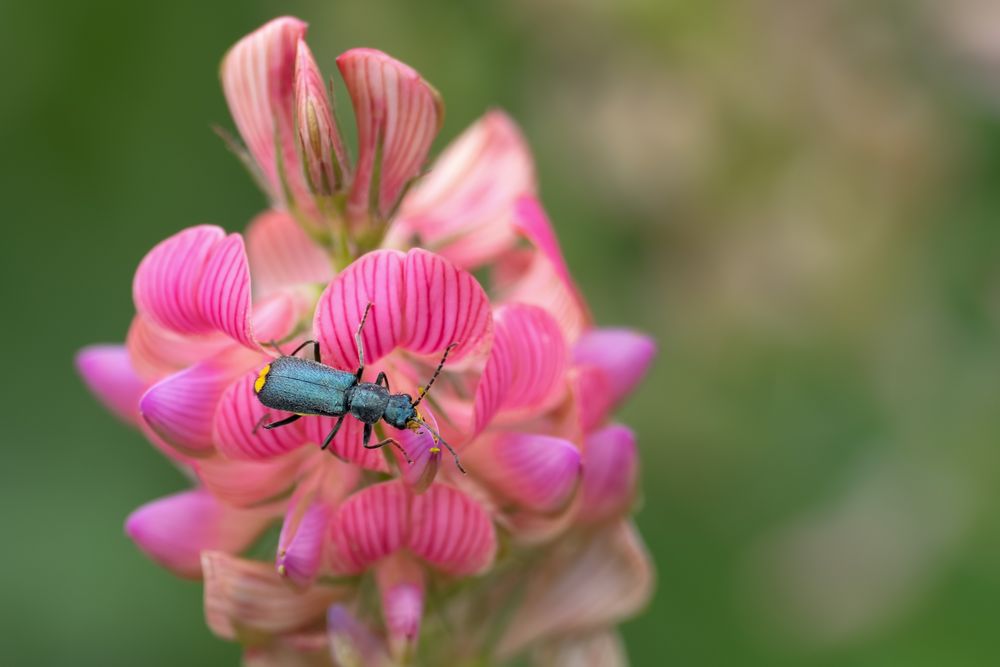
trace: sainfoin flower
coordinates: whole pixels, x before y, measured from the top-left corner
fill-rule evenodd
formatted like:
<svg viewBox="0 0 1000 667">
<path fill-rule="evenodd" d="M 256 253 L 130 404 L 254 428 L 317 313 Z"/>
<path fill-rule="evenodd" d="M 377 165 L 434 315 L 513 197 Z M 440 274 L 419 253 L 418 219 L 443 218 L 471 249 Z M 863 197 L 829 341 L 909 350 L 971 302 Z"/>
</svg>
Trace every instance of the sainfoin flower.
<svg viewBox="0 0 1000 667">
<path fill-rule="evenodd" d="M 597 328 L 563 258 L 555 233 L 536 196 L 532 158 L 516 125 L 501 111 L 490 111 L 425 167 L 444 112 L 438 93 L 412 69 L 378 50 L 353 49 L 337 59 L 356 117 L 358 142 L 351 160 L 322 76 L 304 40 L 307 25 L 294 18 L 278 18 L 242 39 L 225 55 L 221 70 L 223 88 L 245 149 L 241 154 L 271 203 L 241 236 L 207 224 L 183 230 L 154 247 L 139 264 L 132 286 L 136 313 L 123 345 L 95 345 L 79 352 L 77 365 L 88 386 L 114 413 L 135 426 L 192 479 L 192 488 L 139 507 L 126 521 L 125 531 L 150 558 L 181 576 L 204 579 L 206 623 L 218 636 L 243 643 L 246 664 L 396 665 L 499 664 L 524 656 L 540 665 L 614 665 L 626 662 L 615 624 L 640 610 L 652 591 L 653 569 L 629 514 L 636 494 L 638 455 L 634 433 L 610 417 L 643 377 L 656 351 L 650 338 L 630 330 Z M 360 361 L 354 333 L 370 303 L 369 317 L 360 333 L 368 382 L 384 371 L 393 391 L 417 396 L 447 347 L 455 347 L 420 410 L 435 432 L 376 426 L 376 437 L 396 437 L 400 448 L 365 449 L 361 423 L 348 416 L 326 450 L 319 448 L 336 420 L 310 415 L 269 431 L 260 424 L 294 416 L 266 409 L 256 397 L 270 361 L 309 339 L 318 341 L 323 364 L 354 373 Z M 453 464 L 438 436 L 456 449 L 466 473 Z"/>
</svg>

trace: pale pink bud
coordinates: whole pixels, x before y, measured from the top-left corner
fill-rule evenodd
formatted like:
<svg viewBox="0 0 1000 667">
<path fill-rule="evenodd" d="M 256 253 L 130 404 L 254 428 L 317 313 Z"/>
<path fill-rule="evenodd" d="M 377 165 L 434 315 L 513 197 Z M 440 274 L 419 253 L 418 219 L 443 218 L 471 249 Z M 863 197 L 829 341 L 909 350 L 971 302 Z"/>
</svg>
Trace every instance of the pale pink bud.
<svg viewBox="0 0 1000 667">
<path fill-rule="evenodd" d="M 312 191 L 320 195 L 330 195 L 341 190 L 345 182 L 347 160 L 345 151 L 333 117 L 322 75 L 305 41 L 301 39 L 298 43 L 295 65 L 295 104 L 298 136 L 305 175 Z"/>
</svg>

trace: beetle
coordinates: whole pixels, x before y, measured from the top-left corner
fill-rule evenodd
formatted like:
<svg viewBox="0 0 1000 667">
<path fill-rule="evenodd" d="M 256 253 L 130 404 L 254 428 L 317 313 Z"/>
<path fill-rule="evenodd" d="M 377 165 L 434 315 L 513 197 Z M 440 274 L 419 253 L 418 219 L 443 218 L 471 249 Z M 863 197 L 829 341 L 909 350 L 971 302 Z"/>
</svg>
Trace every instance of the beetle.
<svg viewBox="0 0 1000 667">
<path fill-rule="evenodd" d="M 259 401 L 268 408 L 295 413 L 289 417 L 263 425 L 269 430 L 291 424 L 304 416 L 313 415 L 337 417 L 337 421 L 321 445 L 326 450 L 349 414 L 364 424 L 363 447 L 374 450 L 389 444 L 395 446 L 411 464 L 410 458 L 397 440 L 391 436 L 371 444 L 374 426 L 380 420 L 399 430 L 407 429 L 414 431 L 425 428 L 451 453 L 459 470 L 465 472 L 454 449 L 424 420 L 417 408 L 439 375 L 450 353 L 459 343 L 453 342 L 445 350 L 441 360 L 427 384 L 421 388 L 416 400 L 406 393 L 390 393 L 388 377 L 381 371 L 374 382 L 362 382 L 365 365 L 362 331 L 373 304 L 368 303 L 355 334 L 360 366 L 352 373 L 322 364 L 318 340 L 307 340 L 287 356 L 279 350 L 279 356 L 261 369 L 254 385 L 254 391 Z M 296 357 L 297 352 L 313 344 L 313 360 Z M 254 431 L 269 417 L 266 413 L 255 427 Z"/>
</svg>

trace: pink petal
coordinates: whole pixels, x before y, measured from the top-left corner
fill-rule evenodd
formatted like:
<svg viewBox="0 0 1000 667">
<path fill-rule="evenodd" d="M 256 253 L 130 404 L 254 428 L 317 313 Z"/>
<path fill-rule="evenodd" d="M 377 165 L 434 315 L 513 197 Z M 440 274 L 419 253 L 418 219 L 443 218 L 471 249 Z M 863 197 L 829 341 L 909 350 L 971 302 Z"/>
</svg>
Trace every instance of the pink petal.
<svg viewBox="0 0 1000 667">
<path fill-rule="evenodd" d="M 423 559 L 430 565 L 444 572 L 458 576 L 464 576 L 479 573 L 488 568 L 492 562 L 496 551 L 496 535 L 492 521 L 482 506 L 457 489 L 441 484 L 435 484 L 426 493 L 413 497 L 408 545 L 411 553 Z"/>
<path fill-rule="evenodd" d="M 250 545 L 263 531 L 274 515 L 270 510 L 242 510 L 224 505 L 204 490 L 192 490 L 161 498 L 138 508 L 126 520 L 125 531 L 143 552 L 156 562 L 183 577 L 198 578 L 202 573 L 200 553 L 204 550 L 216 550 L 232 553 L 241 551 Z"/>
<path fill-rule="evenodd" d="M 160 326 L 180 334 L 205 334 L 221 332 L 250 348 L 256 348 L 251 329 L 250 273 L 242 239 L 237 233 L 226 237 L 222 229 L 214 226 L 204 225 L 187 229 L 165 240 L 152 249 L 141 262 L 134 279 L 133 294 L 137 311 Z"/>
<path fill-rule="evenodd" d="M 328 196 L 342 189 L 344 179 L 348 176 L 346 154 L 332 114 L 323 77 L 305 41 L 301 39 L 298 43 L 295 66 L 295 99 L 299 144 L 307 180 L 313 193 Z"/>
<path fill-rule="evenodd" d="M 196 461 L 194 465 L 196 475 L 207 490 L 222 501 L 236 506 L 247 507 L 275 500 L 289 491 L 299 476 L 301 470 L 310 464 L 312 452 L 305 449 L 299 449 L 273 459 L 248 461 L 228 459 L 218 456 Z"/>
<path fill-rule="evenodd" d="M 384 454 L 379 450 L 363 448 L 363 424 L 348 414 L 328 449 L 342 459 L 366 469 L 381 472 L 389 472 Z M 319 447 L 337 422 L 336 418 L 313 416 L 307 416 L 302 421 L 302 430 L 305 441 Z"/>
<path fill-rule="evenodd" d="M 299 164 L 294 114 L 294 71 L 298 43 L 305 35 L 307 24 L 293 17 L 281 17 L 271 21 L 239 41 L 224 57 L 220 73 L 225 96 L 236 125 L 274 201 L 281 204 L 306 203 L 311 197 Z M 292 198 L 294 202 L 286 202 L 286 185 Z"/>
<path fill-rule="evenodd" d="M 141 398 L 139 406 L 142 416 L 152 429 L 165 441 L 182 452 L 191 455 L 206 455 L 214 451 L 213 422 L 215 411 L 223 392 L 232 380 L 233 371 L 209 360 L 169 376 L 151 387 Z"/>
<path fill-rule="evenodd" d="M 383 53 L 372 49 L 353 49 L 339 56 L 337 63 L 352 99 L 358 130 L 358 162 L 348 200 L 348 215 L 354 220 L 364 220 L 370 211 L 382 219 L 386 219 L 395 206 L 408 182 L 418 175 L 443 119 L 443 108 L 438 94 L 413 69 Z M 378 183 L 373 182 L 377 173 Z"/>
<path fill-rule="evenodd" d="M 307 283 L 327 283 L 334 275 L 330 260 L 323 251 L 291 216 L 281 211 L 267 211 L 257 216 L 250 224 L 247 230 L 247 250 L 256 294 L 262 297 L 282 288 Z"/>
<path fill-rule="evenodd" d="M 440 467 L 442 455 L 442 448 L 430 432 L 425 427 L 421 427 L 417 432 L 407 430 L 400 432 L 396 437 L 413 463 L 408 463 L 398 458 L 403 472 L 402 478 L 413 493 L 418 494 L 422 493 L 428 489 L 435 478 Z M 430 410 L 425 410 L 421 407 L 423 418 L 429 422 L 432 428 L 440 432 L 437 422 Z"/>
<path fill-rule="evenodd" d="M 607 527 L 600 532 L 581 538 L 582 542 L 562 541 L 559 547 L 550 551 L 546 560 L 533 568 L 532 574 L 523 583 L 526 594 L 499 643 L 497 650 L 499 657 L 511 657 L 530 644 L 547 637 L 576 634 L 586 635 L 614 625 L 635 613 L 645 605 L 651 595 L 653 587 L 653 572 L 649 557 L 634 526 L 625 521 Z"/>
<path fill-rule="evenodd" d="M 485 443 L 489 464 L 477 466 L 506 499 L 522 507 L 541 513 L 555 512 L 566 505 L 576 487 L 581 475 L 581 458 L 579 450 L 572 442 L 561 438 L 525 433 L 504 433 Z"/>
<path fill-rule="evenodd" d="M 392 654 L 398 659 L 408 653 L 418 638 L 424 609 L 424 573 L 422 568 L 406 554 L 398 553 L 385 559 L 377 565 L 376 581 L 381 594 L 382 610 Z"/>
<path fill-rule="evenodd" d="M 494 315 L 494 342 L 485 368 L 476 391 L 475 403 L 476 431 L 481 431 L 499 410 L 532 408 L 535 413 L 545 411 L 561 398 L 564 390 L 564 376 L 567 365 L 567 351 L 562 333 L 557 322 L 540 307 L 521 304 L 512 304 L 499 308 Z"/>
<path fill-rule="evenodd" d="M 349 497 L 336 511 L 331 528 L 333 550 L 332 561 L 334 570 L 344 574 L 354 574 L 362 572 L 373 563 L 391 554 L 403 546 L 406 538 L 409 516 L 407 494 L 404 487 L 398 482 L 385 482 L 367 487 Z"/>
<path fill-rule="evenodd" d="M 638 455 L 634 433 L 622 425 L 611 425 L 588 436 L 585 443 L 583 456 L 584 468 L 582 487 L 582 501 L 579 511 L 581 517 L 589 521 L 599 521 L 625 513 L 633 502 L 638 471 Z"/>
<path fill-rule="evenodd" d="M 90 390 L 105 406 L 122 420 L 135 425 L 139 420 L 139 398 L 144 390 L 146 382 L 138 376 L 131 363 L 127 349 L 121 345 L 91 345 L 80 350 L 75 358 L 77 370 Z"/>
<path fill-rule="evenodd" d="M 276 565 L 279 575 L 287 578 L 300 587 L 306 587 L 314 581 L 320 570 L 329 522 L 332 514 L 331 508 L 324 501 L 315 501 L 311 502 L 307 499 L 297 499 L 292 502 L 285 517 L 280 536 Z"/>
<path fill-rule="evenodd" d="M 539 202 L 533 197 L 523 197 L 516 203 L 514 227 L 533 244 L 535 250 L 526 266 L 520 268 L 518 277 L 505 286 L 505 301 L 529 303 L 541 306 L 556 318 L 569 341 L 575 341 L 590 324 L 592 319 L 589 309 L 570 274 L 550 222 Z"/>
<path fill-rule="evenodd" d="M 126 344 L 132 364 L 140 376 L 148 381 L 154 381 L 188 367 L 202 360 L 215 355 L 233 345 L 232 339 L 219 333 L 200 335 L 179 334 L 154 323 L 142 315 L 135 315 L 126 338 Z"/>
<path fill-rule="evenodd" d="M 575 344 L 572 351 L 573 364 L 596 367 L 604 373 L 606 390 L 610 397 L 611 404 L 617 404 L 632 392 L 646 374 L 656 354 L 656 342 L 650 337 L 632 330 L 608 328 L 604 329 L 592 329 L 583 334 Z"/>
<path fill-rule="evenodd" d="M 431 248 L 462 268 L 476 268 L 508 250 L 516 239 L 513 221 L 514 205 L 518 198 L 535 192 L 535 172 L 530 150 L 516 125 L 503 111 L 490 111 L 447 147 L 430 171 L 404 199 L 394 233 L 417 233 L 423 246 Z"/>
<path fill-rule="evenodd" d="M 533 652 L 533 664 L 544 665 L 548 667 L 627 667 L 629 663 L 620 637 L 615 632 L 606 631 L 590 635 L 561 638 L 551 642 Z"/>
<path fill-rule="evenodd" d="M 218 551 L 207 551 L 201 555 L 204 575 L 204 598 L 206 622 L 214 633 L 225 639 L 236 639 L 243 633 L 285 634 L 301 629 L 319 620 L 329 605 L 336 600 L 345 598 L 348 593 L 347 589 L 314 585 L 303 591 L 297 591 L 288 586 L 268 563 L 239 559 Z"/>
<path fill-rule="evenodd" d="M 267 422 L 283 419 L 291 415 L 287 412 L 270 410 L 262 405 L 253 391 L 253 386 L 259 371 L 253 370 L 239 378 L 227 387 L 217 405 L 213 425 L 213 440 L 221 455 L 233 459 L 266 459 L 281 455 L 301 445 L 304 441 L 299 422 L 271 430 L 260 427 L 253 431 L 265 414 L 270 415 Z"/>
<path fill-rule="evenodd" d="M 331 606 L 327 613 L 327 629 L 331 654 L 336 665 L 346 667 L 386 667 L 390 664 L 380 639 L 376 637 L 370 628 L 360 622 L 344 605 L 337 604 Z"/>
<path fill-rule="evenodd" d="M 380 250 L 366 254 L 342 271 L 329 285 L 318 302 L 314 319 L 314 331 L 321 345 L 324 363 L 335 368 L 353 370 L 357 368 L 358 356 L 354 336 L 367 304 L 373 304 L 363 331 L 366 362 L 371 363 L 388 354 L 400 341 L 404 327 L 402 303 L 404 254 L 396 251 Z"/>
</svg>

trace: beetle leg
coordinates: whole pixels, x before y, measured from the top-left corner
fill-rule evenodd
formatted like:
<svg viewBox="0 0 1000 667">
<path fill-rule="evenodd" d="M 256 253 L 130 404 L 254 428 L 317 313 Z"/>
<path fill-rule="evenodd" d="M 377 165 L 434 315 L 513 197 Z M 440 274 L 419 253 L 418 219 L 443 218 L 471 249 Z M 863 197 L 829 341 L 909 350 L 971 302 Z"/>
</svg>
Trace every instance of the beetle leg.
<svg viewBox="0 0 1000 667">
<path fill-rule="evenodd" d="M 364 444 L 365 449 L 377 449 L 387 445 L 391 445 L 397 448 L 402 454 L 408 464 L 412 464 L 413 462 L 408 455 L 400 443 L 395 439 L 391 437 L 388 437 L 374 444 Z"/>
<path fill-rule="evenodd" d="M 387 391 L 389 391 L 389 383 L 385 371 L 380 371 L 376 379 L 375 384 L 380 384 L 384 386 Z"/>
<path fill-rule="evenodd" d="M 284 426 L 292 423 L 296 421 L 302 417 L 302 415 L 294 414 L 284 419 L 271 423 L 264 425 L 265 430 L 270 430 Z"/>
<path fill-rule="evenodd" d="M 295 349 L 291 354 L 286 356 L 294 356 L 303 349 L 309 345 L 313 343 L 314 347 L 313 353 L 315 361 L 320 362 L 320 353 L 319 342 L 315 340 L 306 340 Z"/>
<path fill-rule="evenodd" d="M 355 334 L 355 340 L 358 353 L 359 366 L 355 375 L 360 383 L 362 377 L 365 365 L 363 340 L 361 334 L 370 310 L 373 306 L 372 302 L 368 302 L 366 306 L 361 320 Z"/>
<path fill-rule="evenodd" d="M 339 430 L 344 420 L 346 415 L 341 415 L 330 432 L 326 437 L 320 448 L 325 451 L 328 447 Z"/>
<path fill-rule="evenodd" d="M 367 448 L 372 436 L 373 430 L 373 425 L 365 422 L 363 433 L 363 446 Z"/>
</svg>

